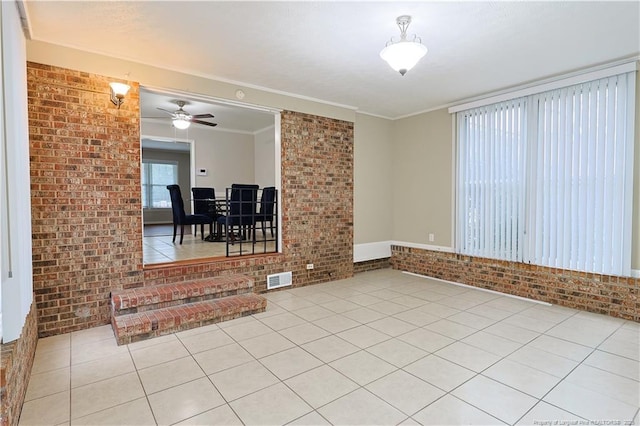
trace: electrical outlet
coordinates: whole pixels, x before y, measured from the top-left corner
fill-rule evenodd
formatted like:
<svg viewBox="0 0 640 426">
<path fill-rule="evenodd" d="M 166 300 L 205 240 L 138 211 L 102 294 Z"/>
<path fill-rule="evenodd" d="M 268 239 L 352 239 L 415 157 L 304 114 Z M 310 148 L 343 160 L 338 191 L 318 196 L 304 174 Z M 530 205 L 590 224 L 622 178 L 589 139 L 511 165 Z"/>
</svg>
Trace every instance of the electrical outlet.
<svg viewBox="0 0 640 426">
<path fill-rule="evenodd" d="M 309 263 L 306 265 L 306 269 L 308 270 L 312 270 L 314 269 L 314 265 L 313 263 Z"/>
<path fill-rule="evenodd" d="M 434 233 L 429 233 L 428 237 L 429 241 L 430 242 L 434 242 L 435 237 Z"/>
</svg>

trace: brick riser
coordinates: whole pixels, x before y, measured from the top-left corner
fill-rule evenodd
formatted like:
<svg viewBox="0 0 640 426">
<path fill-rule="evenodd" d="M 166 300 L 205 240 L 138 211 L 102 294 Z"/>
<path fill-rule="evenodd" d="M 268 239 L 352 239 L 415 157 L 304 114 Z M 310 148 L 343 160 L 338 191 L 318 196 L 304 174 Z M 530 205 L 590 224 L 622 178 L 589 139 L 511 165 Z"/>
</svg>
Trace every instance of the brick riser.
<svg viewBox="0 0 640 426">
<path fill-rule="evenodd" d="M 118 345 L 126 344 L 184 330 L 211 324 L 261 312 L 266 309 L 266 299 L 253 293 L 254 278 L 242 275 L 229 275 L 184 282 L 145 287 L 113 292 L 111 296 L 112 324 Z"/>
<path fill-rule="evenodd" d="M 249 293 L 253 291 L 254 280 L 250 277 L 233 275 L 235 276 L 221 277 L 182 283 L 168 284 L 132 289 L 119 292 L 115 292 L 111 295 L 112 315 L 122 315 L 175 306 L 181 304 L 197 302 L 241 294 Z"/>
<path fill-rule="evenodd" d="M 134 314 L 116 316 L 112 316 L 112 324 L 116 337 L 118 345 L 126 344 L 180 331 L 229 320 L 265 311 L 267 302 L 265 298 L 256 294 L 250 293 L 194 303 L 186 304 Z"/>
<path fill-rule="evenodd" d="M 180 305 L 200 302 L 209 300 L 213 300 L 236 295 L 250 293 L 252 289 L 239 289 L 237 290 L 233 290 L 206 294 L 199 296 L 188 297 L 186 298 L 163 302 L 147 304 L 127 309 L 118 309 L 112 308 L 112 312 L 117 312 L 116 316 L 124 315 L 161 309 Z"/>
</svg>

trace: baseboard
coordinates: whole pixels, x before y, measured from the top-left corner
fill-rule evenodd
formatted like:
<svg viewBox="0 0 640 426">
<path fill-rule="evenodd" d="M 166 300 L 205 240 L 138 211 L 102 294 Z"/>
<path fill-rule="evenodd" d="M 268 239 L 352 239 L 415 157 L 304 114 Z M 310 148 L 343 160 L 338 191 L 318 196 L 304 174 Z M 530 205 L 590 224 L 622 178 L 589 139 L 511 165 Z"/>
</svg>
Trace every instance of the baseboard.
<svg viewBox="0 0 640 426">
<path fill-rule="evenodd" d="M 355 244 L 353 254 L 354 262 L 359 262 L 379 259 L 383 258 L 387 258 L 391 256 L 391 241 L 380 241 L 371 243 Z"/>
</svg>

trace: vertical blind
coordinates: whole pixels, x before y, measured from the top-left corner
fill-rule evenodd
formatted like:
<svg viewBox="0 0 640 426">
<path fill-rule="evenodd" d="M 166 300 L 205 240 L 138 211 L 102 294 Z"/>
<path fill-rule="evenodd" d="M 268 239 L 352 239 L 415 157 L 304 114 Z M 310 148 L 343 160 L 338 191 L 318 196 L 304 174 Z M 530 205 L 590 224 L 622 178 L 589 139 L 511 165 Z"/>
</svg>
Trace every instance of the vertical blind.
<svg viewBox="0 0 640 426">
<path fill-rule="evenodd" d="M 465 254 L 484 257 L 494 257 L 513 261 L 522 260 L 522 248 L 518 244 L 522 237 L 523 227 L 522 205 L 524 187 L 524 142 L 522 138 L 526 130 L 525 104 L 523 99 L 517 99 L 459 113 L 459 156 L 460 154 L 458 201 L 458 245 Z"/>
<path fill-rule="evenodd" d="M 457 116 L 458 136 L 457 248 L 461 253 L 568 269 L 627 276 L 631 274 L 631 250 L 635 85 L 635 72 L 630 72 L 517 99 L 459 112 Z"/>
</svg>

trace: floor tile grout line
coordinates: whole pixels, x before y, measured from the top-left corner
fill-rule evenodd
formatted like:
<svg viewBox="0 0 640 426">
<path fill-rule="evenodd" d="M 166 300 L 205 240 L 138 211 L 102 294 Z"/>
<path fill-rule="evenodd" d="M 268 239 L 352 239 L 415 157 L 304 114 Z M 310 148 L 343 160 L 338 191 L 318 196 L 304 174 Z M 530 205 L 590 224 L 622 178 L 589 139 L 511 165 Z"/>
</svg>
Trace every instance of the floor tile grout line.
<svg viewBox="0 0 640 426">
<path fill-rule="evenodd" d="M 130 400 L 113 405 L 84 415 L 80 417 L 70 419 L 69 422 L 77 421 L 85 417 L 93 416 L 93 415 L 122 406 L 129 403 L 143 399 L 147 400 L 147 404 L 149 405 L 150 412 L 153 414 L 146 395 Z M 158 424 L 154 415 L 154 421 L 156 425 Z"/>
<path fill-rule="evenodd" d="M 146 401 L 152 416 L 156 425 L 158 424 L 158 420 L 156 414 L 153 410 L 149 396 L 143 382 L 136 364 L 133 355 L 131 348 L 127 344 L 127 349 L 136 373 L 139 382 L 144 394 L 144 397 Z"/>
<path fill-rule="evenodd" d="M 622 375 L 615 372 L 604 369 L 599 367 L 592 364 L 585 363 L 586 360 L 593 354 L 596 352 L 610 353 L 596 348 L 593 352 L 588 355 L 581 363 L 585 365 L 604 372 L 615 375 L 619 377 L 629 379 L 640 383 L 640 373 L 637 378 L 630 378 L 627 376 Z M 639 362 L 638 361 L 628 358 L 614 354 L 609 354 L 611 355 L 623 358 L 630 361 Z"/>
<path fill-rule="evenodd" d="M 178 358 L 163 362 L 165 363 L 189 357 L 194 361 L 203 374 L 203 376 L 184 382 L 172 386 L 152 393 L 149 393 L 145 387 L 139 372 L 143 369 L 138 369 L 135 365 L 135 359 L 134 364 L 139 379 L 149 406 L 157 426 L 159 423 L 156 414 L 153 409 L 149 397 L 155 394 L 166 391 L 170 389 L 206 378 L 220 395 L 225 404 L 229 405 L 223 395 L 211 380 L 202 367 L 181 340 L 179 336 L 176 335 L 177 340 L 179 341 L 187 352 L 188 356 Z M 160 363 L 152 366 L 146 367 L 147 368 L 155 367 L 164 363 Z M 202 414 L 207 411 L 196 414 L 192 417 Z M 183 421 L 187 419 L 182 419 L 178 421 Z"/>
<path fill-rule="evenodd" d="M 368 384 L 360 385 L 358 382 L 359 388 L 363 388 L 367 391 L 371 393 L 372 392 L 367 389 L 366 390 L 366 386 L 394 373 L 401 370 L 407 373 L 409 373 L 402 369 L 402 367 L 398 367 L 392 364 L 389 365 L 391 365 L 395 368 L 394 370 L 390 372 L 367 383 Z M 345 358 L 359 352 L 365 352 L 377 358 L 386 363 L 388 363 L 389 362 L 385 360 L 372 353 L 368 352 L 367 349 L 372 347 L 380 343 L 391 340 L 400 336 L 391 336 L 391 338 L 386 340 L 364 348 L 359 348 L 360 350 L 354 353 L 347 355 L 346 354 L 343 358 Z M 406 415 L 407 413 L 403 411 L 398 407 L 395 406 L 387 401 L 384 401 L 388 404 L 398 410 L 402 413 Z M 423 407 L 415 413 L 408 414 L 408 417 L 410 417 L 425 408 L 426 408 L 426 406 L 424 407 Z M 428 384 L 432 386 L 434 386 L 434 385 L 428 382 L 423 380 L 422 378 L 416 377 L 416 379 L 423 381 Z M 423 357 L 419 359 L 422 359 L 432 354 L 434 354 L 427 351 L 424 351 L 428 353 Z M 335 368 L 330 365 L 331 364 L 327 363 L 324 364 L 335 370 Z M 436 386 L 435 387 L 444 391 L 446 396 L 448 392 Z M 334 333 L 333 336 L 340 338 L 341 337 Z M 383 318 L 387 318 L 391 317 L 391 315 L 387 315 Z M 344 376 L 344 374 L 337 370 L 336 371 Z M 455 340 L 455 341 L 450 344 L 452 344 L 460 340 Z M 381 398 L 373 393 L 372 394 L 381 399 Z M 346 375 L 347 379 L 351 380 L 353 380 L 348 377 Z M 338 360 L 334 360 L 330 362 L 334 362 Z M 339 398 L 341 398 L 347 395 L 344 395 Z M 407 307 L 407 309 L 412 309 L 409 307 Z M 477 373 L 476 373 L 475 377 L 479 374 Z M 305 372 L 298 374 L 304 374 Z M 330 403 L 328 403 L 324 405 L 328 405 Z M 318 409 L 322 407 L 318 407 L 316 410 Z M 417 348 L 421 350 L 423 349 L 419 348 Z M 295 393 L 293 389 L 291 390 Z M 302 398 L 299 394 L 298 396 Z M 427 404 L 427 407 L 429 405 L 431 404 Z M 355 389 L 353 392 L 358 389 Z M 436 401 L 432 401 L 432 403 L 434 402 Z M 464 336 L 467 337 L 469 336 Z M 300 348 L 303 349 L 305 348 Z M 417 359 L 416 362 L 418 361 Z"/>
<path fill-rule="evenodd" d="M 539 398 L 529 394 L 519 389 L 513 387 L 507 384 L 489 377 L 485 376 L 483 373 L 489 369 L 503 360 L 507 359 L 507 357 L 520 350 L 525 347 L 538 338 L 545 334 L 536 332 L 538 336 L 525 343 L 517 342 L 520 346 L 520 347 L 514 350 L 506 355 L 502 355 L 492 354 L 501 357 L 499 360 L 488 366 L 479 372 L 472 370 L 475 374 L 475 375 L 464 382 L 460 384 L 446 393 L 446 394 L 450 394 L 455 397 L 456 397 L 453 393 L 454 391 L 462 386 L 466 383 L 470 381 L 479 376 L 482 376 L 488 379 L 519 392 L 524 394 L 537 400 L 535 404 L 514 423 L 516 423 L 521 420 L 524 416 L 538 404 L 542 401 L 545 395 L 543 397 Z M 454 361 L 444 358 L 436 353 L 441 350 L 458 342 L 463 343 L 462 340 L 463 339 L 475 334 L 480 331 L 482 331 L 490 326 L 484 328 L 477 331 L 476 332 L 462 338 L 462 339 L 458 339 L 451 343 L 443 347 L 431 354 L 466 369 L 469 368 L 460 364 L 459 364 Z M 462 401 L 472 406 L 477 409 L 484 411 L 470 403 L 466 401 Z M 565 379 L 561 378 L 559 382 L 551 389 L 547 393 L 547 394 L 561 382 Z M 505 320 L 504 319 L 494 323 L 497 324 Z M 470 345 L 480 350 L 485 350 L 480 348 Z M 515 313 L 509 317 L 516 315 L 519 313 Z M 580 364 L 579 362 L 574 369 Z M 496 417 L 493 414 L 492 417 Z M 501 335 L 497 337 L 502 337 Z M 449 336 L 444 336 L 447 337 Z M 506 339 L 509 340 L 511 339 Z M 532 368 L 534 367 L 529 367 Z M 542 370 L 537 370 L 540 371 Z"/>
<path fill-rule="evenodd" d="M 300 345 L 296 344 L 299 349 L 304 351 L 308 354 L 314 358 L 319 360 L 322 364 L 294 375 L 283 380 L 278 377 L 281 383 L 285 385 L 289 389 L 297 396 L 307 403 L 312 409 L 324 418 L 317 410 L 339 399 L 344 397 L 349 394 L 359 389 L 364 388 L 365 385 L 361 385 L 338 370 L 335 369 L 329 362 L 325 362 L 318 358 L 312 353 L 308 351 Z M 348 393 L 336 398 L 333 400 L 319 407 L 315 408 L 300 395 L 292 388 L 286 383 L 286 381 L 306 373 L 322 366 L 326 366 L 337 372 L 339 374 L 344 377 L 348 380 L 356 384 L 358 387 L 351 392 Z M 331 361 L 332 363 L 340 359 L 345 358 L 359 352 L 366 352 L 366 348 L 362 348 L 358 347 L 359 350 L 355 352 Z M 335 333 L 332 333 L 327 336 L 323 336 L 326 337 L 333 336 L 342 340 L 348 343 L 350 343 L 343 339 Z M 270 371 L 274 374 L 271 370 L 258 359 L 256 361 L 260 362 L 263 367 Z M 387 374 L 390 374 L 400 369 L 394 366 L 395 370 Z M 371 381 L 371 383 L 375 381 L 380 379 L 381 377 Z M 332 315 L 342 315 L 339 313 L 335 313 Z M 394 406 L 387 402 L 388 405 Z M 305 342 L 306 344 L 311 342 Z M 290 313 L 291 311 L 286 310 Z M 343 331 L 350 330 L 348 329 Z M 306 415 L 310 413 L 306 413 Z M 371 354 L 374 356 L 376 355 Z M 263 357 L 261 358 L 267 358 Z M 321 305 L 316 305 L 319 306 Z M 355 328 L 357 327 L 352 327 Z M 315 339 L 318 340 L 320 339 Z M 391 339 L 386 339 L 389 340 Z M 393 407 L 396 408 L 398 407 Z"/>
<path fill-rule="evenodd" d="M 592 348 L 591 352 L 585 357 L 584 357 L 582 361 L 576 363 L 576 365 L 566 374 L 540 398 L 540 401 L 543 401 L 548 404 L 556 406 L 548 401 L 544 400 L 550 393 L 562 383 L 564 383 L 570 374 L 574 371 L 593 353 L 598 349 Z M 579 417 L 583 417 L 576 413 L 572 412 L 567 409 L 555 406 L 558 408 L 571 413 Z M 528 413 L 526 413 L 517 421 L 519 421 Z M 585 419 L 590 421 L 595 419 Z M 582 386 L 579 387 L 583 388 Z"/>
<path fill-rule="evenodd" d="M 521 347 L 515 350 L 510 353 L 511 354 L 517 351 L 523 347 L 524 347 L 540 336 L 539 336 L 528 342 L 525 344 L 521 344 Z M 521 390 L 514 388 L 509 385 L 506 384 L 499 381 L 496 381 L 496 382 L 509 387 L 520 392 L 522 392 Z M 360 351 L 366 351 L 366 350 L 367 349 L 376 345 L 372 345 L 366 348 L 361 348 L 360 347 Z M 501 361 L 502 359 L 506 359 L 506 358 L 509 354 L 504 356 L 498 361 L 496 363 Z M 402 369 L 402 367 L 398 367 L 396 370 L 387 374 L 391 374 L 399 369 Z M 490 366 L 486 368 L 483 372 L 485 371 L 492 366 L 496 364 L 495 363 Z M 482 372 L 478 373 L 476 373 L 476 377 L 478 375 L 482 375 Z M 484 376 L 491 380 L 496 380 L 489 377 L 485 376 Z M 381 378 L 376 379 L 371 382 L 372 383 L 377 380 L 378 380 L 383 377 L 379 377 Z M 528 395 L 537 399 L 535 396 L 528 394 Z M 462 341 L 461 340 L 461 339 L 456 340 L 456 342 Z M 379 358 L 383 361 L 387 362 L 387 361 L 381 358 Z M 439 355 L 435 355 L 435 353 L 430 353 L 436 356 L 438 356 Z M 301 373 L 299 374 L 304 374 L 306 371 Z M 360 387 L 364 387 L 367 385 L 363 385 Z M 429 353 L 425 356 L 425 357 L 429 355 Z M 325 363 L 325 365 L 328 365 L 328 363 Z M 418 377 L 417 378 L 421 380 L 423 380 Z M 455 388 L 451 390 L 451 391 L 455 390 Z M 469 336 L 465 336 L 464 338 L 468 337 Z M 449 360 L 448 360 L 446 361 L 453 362 Z M 483 349 L 479 348 L 477 348 L 481 350 Z M 373 354 L 371 354 L 375 356 L 377 355 Z M 454 364 L 459 365 L 459 364 L 454 363 Z M 462 367 L 466 368 L 467 367 L 461 366 Z M 430 385 L 434 385 L 430 383 L 429 383 Z M 382 343 L 384 342 L 380 342 L 378 343 Z M 339 339 L 339 336 L 335 336 L 338 337 Z M 345 357 L 348 356 L 347 354 Z M 423 356 L 421 359 L 424 358 Z M 394 338 L 393 335 L 392 338 Z M 460 387 L 462 385 L 461 383 Z M 525 394 L 527 393 L 525 392 L 524 392 Z M 541 400 L 542 399 L 538 400 L 541 401 Z M 303 349 L 305 348 L 300 348 Z M 296 376 L 291 376 L 294 377 Z M 325 337 L 327 337 L 326 335 Z M 397 335 L 396 337 L 398 337 Z M 389 338 L 388 340 L 390 340 Z M 385 341 L 387 341 L 386 339 Z M 462 343 L 464 343 L 463 341 Z M 298 344 L 297 346 L 299 346 Z M 369 353 L 371 352 L 369 352 L 367 351 Z M 329 367 L 331 367 L 330 365 Z M 309 371 L 308 369 L 307 371 Z M 539 371 L 541 371 L 540 369 Z M 283 380 L 282 382 L 284 382 Z M 427 383 L 429 382 L 425 382 Z M 397 408 L 396 406 L 395 408 Z M 478 408 L 477 406 L 476 408 Z M 265 367 L 266 369 L 266 366 Z M 293 392 L 293 389 L 292 390 Z M 295 391 L 294 392 L 295 394 Z"/>
<path fill-rule="evenodd" d="M 73 413 L 73 390 L 78 389 L 84 386 L 94 385 L 98 383 L 128 374 L 134 373 L 132 372 L 128 372 L 110 377 L 83 385 L 75 387 L 71 387 L 72 385 L 72 376 L 73 372 L 72 370 L 73 364 L 70 367 L 70 374 L 69 378 L 70 382 L 69 395 L 69 424 L 74 420 Z M 116 405 L 104 408 L 75 418 L 76 420 L 80 418 L 88 416 L 96 413 L 102 411 L 112 408 L 122 404 L 116 404 Z M 107 339 L 99 340 L 88 344 L 95 344 L 102 341 Z M 99 359 L 89 361 L 87 362 L 91 362 L 99 360 Z M 80 363 L 74 365 L 81 365 L 86 363 Z M 70 337 L 73 337 L 74 332 L 72 332 Z"/>
<path fill-rule="evenodd" d="M 452 393 L 455 389 L 453 389 L 442 396 L 438 399 L 441 399 L 447 396 L 453 397 L 454 398 L 478 410 L 503 423 L 508 424 L 510 423 L 508 423 L 503 421 L 499 418 L 483 409 L 474 405 L 470 402 L 462 399 Z M 472 379 L 468 379 L 465 383 L 471 380 Z M 436 402 L 435 400 L 432 404 Z"/>
</svg>

